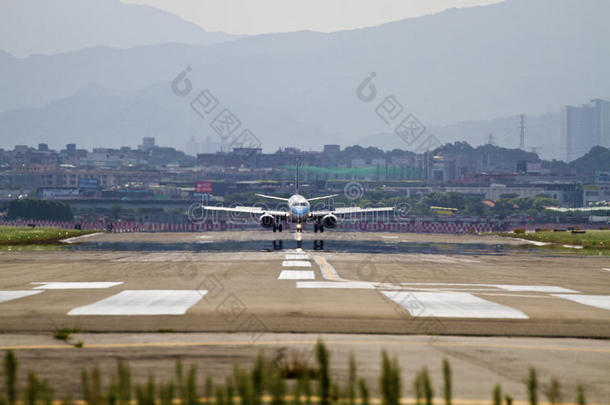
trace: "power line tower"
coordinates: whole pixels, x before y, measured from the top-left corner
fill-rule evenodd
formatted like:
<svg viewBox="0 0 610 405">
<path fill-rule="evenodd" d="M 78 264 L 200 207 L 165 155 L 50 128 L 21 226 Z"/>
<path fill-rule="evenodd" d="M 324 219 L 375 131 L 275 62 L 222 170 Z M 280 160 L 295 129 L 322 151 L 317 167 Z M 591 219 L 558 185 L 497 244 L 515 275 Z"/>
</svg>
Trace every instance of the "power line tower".
<svg viewBox="0 0 610 405">
<path fill-rule="evenodd" d="M 493 145 L 494 139 L 494 138 L 493 134 L 489 133 L 491 134 L 488 134 L 487 139 L 487 144 L 489 145 Z"/>
<path fill-rule="evenodd" d="M 525 150 L 525 115 L 521 113 L 520 118 L 520 143 L 519 147 L 521 150 Z"/>
</svg>

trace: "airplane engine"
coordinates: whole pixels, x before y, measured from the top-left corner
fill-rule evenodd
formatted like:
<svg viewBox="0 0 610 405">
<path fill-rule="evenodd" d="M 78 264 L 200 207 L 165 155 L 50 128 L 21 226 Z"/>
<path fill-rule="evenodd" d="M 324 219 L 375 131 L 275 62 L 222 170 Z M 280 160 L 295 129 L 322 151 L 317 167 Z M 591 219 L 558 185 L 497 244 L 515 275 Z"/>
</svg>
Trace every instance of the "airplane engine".
<svg viewBox="0 0 610 405">
<path fill-rule="evenodd" d="M 322 223 L 324 227 L 329 228 L 335 228 L 338 222 L 338 218 L 334 215 L 332 214 L 328 214 L 322 218 Z"/>
<path fill-rule="evenodd" d="M 275 219 L 272 215 L 268 214 L 263 214 L 259 219 L 260 225 L 265 228 L 271 228 L 275 223 Z"/>
</svg>

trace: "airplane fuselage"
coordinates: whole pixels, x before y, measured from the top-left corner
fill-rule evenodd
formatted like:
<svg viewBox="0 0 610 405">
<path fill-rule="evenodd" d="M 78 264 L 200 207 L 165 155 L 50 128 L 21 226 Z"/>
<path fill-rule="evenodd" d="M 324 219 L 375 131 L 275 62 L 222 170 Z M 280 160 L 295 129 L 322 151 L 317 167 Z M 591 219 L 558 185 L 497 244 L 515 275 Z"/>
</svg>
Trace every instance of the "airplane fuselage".
<svg viewBox="0 0 610 405">
<path fill-rule="evenodd" d="M 308 200 L 303 196 L 298 194 L 294 194 L 289 198 L 287 203 L 289 210 L 289 220 L 292 222 L 301 223 L 305 222 L 309 216 L 310 212 L 310 204 Z"/>
</svg>

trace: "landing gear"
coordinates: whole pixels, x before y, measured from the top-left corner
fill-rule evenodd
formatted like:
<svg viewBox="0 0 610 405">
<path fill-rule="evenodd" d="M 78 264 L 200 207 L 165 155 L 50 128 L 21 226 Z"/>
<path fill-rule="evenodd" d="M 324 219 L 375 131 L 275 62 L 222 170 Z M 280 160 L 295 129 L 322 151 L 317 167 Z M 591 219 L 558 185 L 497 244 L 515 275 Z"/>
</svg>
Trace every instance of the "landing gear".
<svg viewBox="0 0 610 405">
<path fill-rule="evenodd" d="M 300 223 L 296 225 L 296 229 L 297 233 L 301 233 L 302 231 L 302 223 L 301 225 Z"/>
<path fill-rule="evenodd" d="M 279 224 L 273 224 L 272 228 L 273 230 L 273 232 L 282 232 L 283 228 L 282 224 L 281 223 Z"/>
<path fill-rule="evenodd" d="M 277 225 L 275 224 L 273 224 L 272 229 L 274 233 L 277 232 Z"/>
<path fill-rule="evenodd" d="M 317 233 L 319 229 L 319 232 L 323 234 L 324 228 L 322 224 L 314 223 L 314 233 Z"/>
</svg>

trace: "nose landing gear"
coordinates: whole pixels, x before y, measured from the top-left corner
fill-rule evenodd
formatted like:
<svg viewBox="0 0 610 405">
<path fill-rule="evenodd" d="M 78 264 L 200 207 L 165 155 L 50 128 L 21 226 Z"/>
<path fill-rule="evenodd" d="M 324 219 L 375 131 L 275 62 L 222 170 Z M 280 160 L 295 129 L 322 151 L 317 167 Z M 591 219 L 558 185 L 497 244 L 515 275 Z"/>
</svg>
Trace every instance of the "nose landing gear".
<svg viewBox="0 0 610 405">
<path fill-rule="evenodd" d="M 302 225 L 303 224 L 299 223 L 296 225 L 296 229 L 297 233 L 301 233 L 302 231 Z"/>
</svg>

